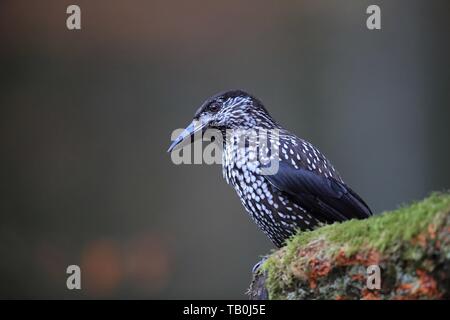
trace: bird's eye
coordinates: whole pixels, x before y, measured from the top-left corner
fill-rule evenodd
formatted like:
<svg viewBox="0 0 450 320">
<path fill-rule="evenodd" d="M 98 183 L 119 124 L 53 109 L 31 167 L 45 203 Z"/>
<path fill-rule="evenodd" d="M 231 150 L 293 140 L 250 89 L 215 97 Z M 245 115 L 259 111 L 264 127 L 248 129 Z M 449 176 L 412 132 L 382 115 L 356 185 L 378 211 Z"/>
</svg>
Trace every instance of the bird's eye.
<svg viewBox="0 0 450 320">
<path fill-rule="evenodd" d="M 218 103 L 215 103 L 211 104 L 209 108 L 211 110 L 209 111 L 216 112 L 220 109 L 220 105 Z"/>
</svg>

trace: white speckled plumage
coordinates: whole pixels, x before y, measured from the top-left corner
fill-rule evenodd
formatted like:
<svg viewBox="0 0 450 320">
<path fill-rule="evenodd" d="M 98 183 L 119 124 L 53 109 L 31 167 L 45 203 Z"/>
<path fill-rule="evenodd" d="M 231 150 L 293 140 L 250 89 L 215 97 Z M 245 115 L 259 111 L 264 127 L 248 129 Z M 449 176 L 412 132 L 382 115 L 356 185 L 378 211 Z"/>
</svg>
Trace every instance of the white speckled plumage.
<svg viewBox="0 0 450 320">
<path fill-rule="evenodd" d="M 206 124 L 210 128 L 217 128 L 222 132 L 224 145 L 222 159 L 223 175 L 228 184 L 233 186 L 246 210 L 256 223 L 267 235 L 277 247 L 281 247 L 286 239 L 299 230 L 310 230 L 324 224 L 355 218 L 360 219 L 371 215 L 370 209 L 360 197 L 346 185 L 329 160 L 312 144 L 294 135 L 276 123 L 259 100 L 241 90 L 234 90 L 218 94 L 207 100 L 197 111 L 194 119 Z M 264 174 L 269 160 L 279 163 L 279 170 L 273 174 Z M 260 137 L 264 131 L 264 140 Z"/>
</svg>

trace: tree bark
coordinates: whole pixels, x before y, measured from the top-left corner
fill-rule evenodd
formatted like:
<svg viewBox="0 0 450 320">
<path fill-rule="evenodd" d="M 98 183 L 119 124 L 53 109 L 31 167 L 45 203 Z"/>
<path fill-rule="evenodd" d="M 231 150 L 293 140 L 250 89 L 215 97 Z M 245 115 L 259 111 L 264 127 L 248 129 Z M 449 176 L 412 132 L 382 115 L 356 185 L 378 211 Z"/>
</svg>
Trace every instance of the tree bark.
<svg viewBox="0 0 450 320">
<path fill-rule="evenodd" d="M 377 215 L 365 220 L 354 220 L 343 223 L 326 226 L 313 231 L 300 233 L 289 240 L 286 246 L 272 253 L 269 257 L 255 273 L 248 292 L 250 299 L 450 299 L 450 193 L 435 193 L 424 200 L 398 210 Z"/>
</svg>

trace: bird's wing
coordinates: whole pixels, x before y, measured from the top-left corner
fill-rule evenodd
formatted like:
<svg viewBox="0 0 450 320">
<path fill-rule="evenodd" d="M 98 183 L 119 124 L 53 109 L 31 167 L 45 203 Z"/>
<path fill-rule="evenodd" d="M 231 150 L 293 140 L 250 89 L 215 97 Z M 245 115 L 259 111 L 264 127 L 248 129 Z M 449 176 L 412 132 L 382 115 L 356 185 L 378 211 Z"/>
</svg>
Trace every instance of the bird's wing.
<svg viewBox="0 0 450 320">
<path fill-rule="evenodd" d="M 279 169 L 275 175 L 265 175 L 265 178 L 275 187 L 291 196 L 319 218 L 327 222 L 342 221 L 355 218 L 360 219 L 366 218 L 372 214 L 368 206 L 356 193 L 343 183 L 331 177 L 322 176 L 307 169 L 301 168 L 297 169 L 282 159 L 279 163 Z"/>
</svg>

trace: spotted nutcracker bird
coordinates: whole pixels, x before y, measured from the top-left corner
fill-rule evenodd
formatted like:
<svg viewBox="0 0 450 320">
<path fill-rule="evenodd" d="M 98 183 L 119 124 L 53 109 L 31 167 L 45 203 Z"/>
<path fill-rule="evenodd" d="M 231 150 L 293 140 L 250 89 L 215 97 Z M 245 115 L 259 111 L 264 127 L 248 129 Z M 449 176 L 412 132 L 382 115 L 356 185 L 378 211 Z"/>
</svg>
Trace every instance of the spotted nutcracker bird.
<svg viewBox="0 0 450 320">
<path fill-rule="evenodd" d="M 223 175 L 227 182 L 233 186 L 246 210 L 256 223 L 278 248 L 284 245 L 285 240 L 300 230 L 311 230 L 321 225 L 353 219 L 364 219 L 372 214 L 367 204 L 346 184 L 330 162 L 316 147 L 286 130 L 273 119 L 259 100 L 244 91 L 232 90 L 212 96 L 196 112 L 193 121 L 171 145 L 168 151 L 170 152 L 185 139 L 192 136 L 197 132 L 212 128 L 220 130 L 223 140 L 223 150 L 222 159 Z M 267 132 L 267 138 L 258 140 L 254 136 L 242 134 L 249 131 L 256 132 Z M 267 162 L 276 160 L 277 170 L 266 174 L 263 170 L 268 167 Z"/>
</svg>

